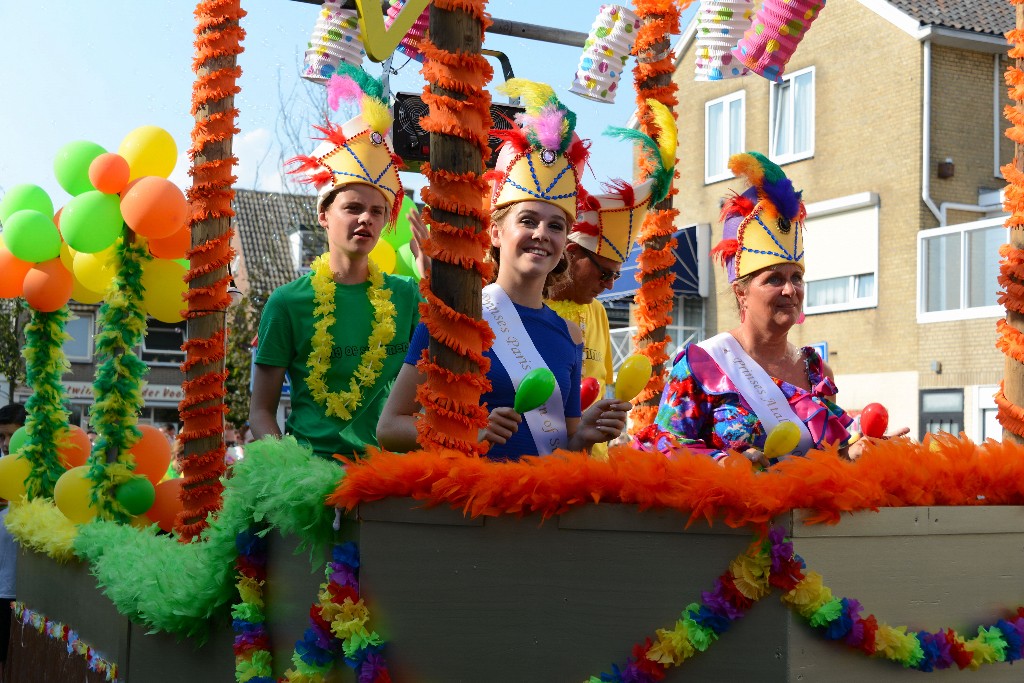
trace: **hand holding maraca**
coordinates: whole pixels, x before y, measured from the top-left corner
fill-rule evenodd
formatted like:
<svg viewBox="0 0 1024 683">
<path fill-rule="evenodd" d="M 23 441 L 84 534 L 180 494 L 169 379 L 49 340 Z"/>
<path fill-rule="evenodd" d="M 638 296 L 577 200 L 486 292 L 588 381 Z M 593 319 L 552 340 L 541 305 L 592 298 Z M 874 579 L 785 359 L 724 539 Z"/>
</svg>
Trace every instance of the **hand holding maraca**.
<svg viewBox="0 0 1024 683">
<path fill-rule="evenodd" d="M 480 434 L 480 439 L 501 445 L 506 443 L 518 430 L 524 414 L 541 406 L 550 398 L 555 388 L 556 380 L 552 372 L 546 368 L 536 368 L 525 375 L 516 390 L 513 407 L 502 406 L 492 409 L 489 415 L 488 425 Z"/>
<path fill-rule="evenodd" d="M 570 445 L 575 450 L 589 448 L 595 444 L 609 441 L 620 435 L 625 427 L 628 414 L 632 407 L 630 401 L 638 395 L 649 382 L 652 372 L 652 365 L 647 357 L 637 354 L 627 358 L 620 367 L 614 386 L 614 398 L 607 398 L 593 403 L 582 415 L 579 426 Z"/>
</svg>

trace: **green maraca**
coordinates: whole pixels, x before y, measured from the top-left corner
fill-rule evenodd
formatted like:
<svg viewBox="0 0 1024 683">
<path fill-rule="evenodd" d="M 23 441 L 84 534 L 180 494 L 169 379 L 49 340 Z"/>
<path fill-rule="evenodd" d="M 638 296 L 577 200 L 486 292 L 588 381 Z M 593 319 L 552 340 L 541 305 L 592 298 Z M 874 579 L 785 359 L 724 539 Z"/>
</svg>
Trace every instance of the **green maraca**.
<svg viewBox="0 0 1024 683">
<path fill-rule="evenodd" d="M 536 368 L 526 374 L 516 391 L 514 402 L 514 410 L 521 414 L 537 408 L 544 404 L 550 397 L 555 389 L 556 381 L 552 372 L 546 368 Z"/>
</svg>

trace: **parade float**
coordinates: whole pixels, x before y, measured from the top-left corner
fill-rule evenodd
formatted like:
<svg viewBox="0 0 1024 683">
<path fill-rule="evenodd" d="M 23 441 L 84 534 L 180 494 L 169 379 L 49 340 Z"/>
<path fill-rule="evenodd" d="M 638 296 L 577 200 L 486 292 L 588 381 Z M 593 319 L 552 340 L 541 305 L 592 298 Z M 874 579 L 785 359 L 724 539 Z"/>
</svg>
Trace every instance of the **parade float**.
<svg viewBox="0 0 1024 683">
<path fill-rule="evenodd" d="M 479 457 L 481 353 L 489 337 L 479 321 L 486 215 L 482 160 L 488 157 L 490 68 L 480 55 L 487 18 L 485 0 L 433 0 L 427 35 L 406 48 L 423 56 L 429 114 L 420 123 L 433 136 L 424 199 L 433 272 L 424 278 L 425 314 L 458 348 L 431 341 L 418 453 L 374 453 L 359 462 L 318 460 L 291 438 L 255 442 L 224 479 L 224 315 L 228 278 L 234 82 L 242 37 L 239 0 L 211 0 L 198 5 L 193 184 L 186 203 L 162 182 L 167 142 L 158 131 L 130 132 L 116 154 L 80 145 L 68 150 L 66 172 L 75 197 L 54 220 L 53 206 L 31 187 L 6 195 L 0 207 L 4 228 L 3 296 L 23 295 L 34 310 L 28 333 L 29 420 L 13 455 L 0 460 L 1 494 L 13 501 L 6 525 L 22 546 L 6 681 L 180 681 L 576 681 L 901 679 L 929 671 L 951 678 L 964 669 L 982 669 L 986 680 L 1018 680 L 1016 660 L 1024 657 L 1024 458 L 1024 416 L 1010 378 L 999 400 L 1007 442 L 978 444 L 951 436 L 880 442 L 853 465 L 828 448 L 756 473 L 745 459 L 676 458 L 616 446 L 603 463 L 574 452 L 498 464 Z M 168 458 L 135 419 L 145 367 L 133 354 L 148 315 L 180 315 L 164 284 L 178 280 L 190 329 L 186 350 L 182 479 L 155 484 Z M 670 198 L 649 212 L 643 227 L 638 348 L 656 370 L 636 401 L 634 427 L 650 423 L 663 385 L 673 211 Z M 63 329 L 70 297 L 103 302 L 94 408 L 99 440 L 91 447 L 68 425 L 61 386 Z M 671 0 L 637 0 L 635 53 L 639 126 L 652 133 L 647 99 L 674 104 L 668 36 L 678 30 L 679 6 Z M 407 0 L 388 28 L 377 4 L 357 2 L 366 55 L 383 60 L 417 24 L 429 1 Z M 1008 315 L 1000 345 L 1014 362 L 1024 361 L 1012 322 L 1024 309 L 1020 288 L 1021 245 L 1005 246 L 1001 278 Z M 786 62 L 764 52 L 755 30 L 737 54 L 746 69 L 772 78 Z M 1024 175 L 1006 167 L 1011 227 L 1024 221 Z M 607 97 L 601 81 L 581 75 L 576 87 Z M 1013 67 L 1007 77 L 1019 102 L 1024 73 Z M 79 227 L 107 220 L 103 240 Z M 708 54 L 707 78 L 729 60 Z M 1024 120 L 1012 114 L 1015 139 Z"/>
</svg>

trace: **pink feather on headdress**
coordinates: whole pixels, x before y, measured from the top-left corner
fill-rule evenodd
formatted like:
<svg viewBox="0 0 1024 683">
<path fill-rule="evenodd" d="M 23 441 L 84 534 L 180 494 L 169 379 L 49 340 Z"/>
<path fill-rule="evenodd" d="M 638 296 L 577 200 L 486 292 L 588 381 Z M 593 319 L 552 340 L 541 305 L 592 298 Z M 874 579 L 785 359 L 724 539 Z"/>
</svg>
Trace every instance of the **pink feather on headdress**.
<svg viewBox="0 0 1024 683">
<path fill-rule="evenodd" d="M 332 75 L 327 85 L 328 105 L 332 110 L 337 111 L 341 100 L 349 102 L 358 102 L 364 93 L 356 81 L 349 76 L 340 76 L 336 74 Z"/>
<path fill-rule="evenodd" d="M 565 129 L 565 111 L 552 104 L 547 104 L 535 115 L 526 115 L 524 122 L 525 127 L 532 127 L 542 147 L 548 149 L 559 150 L 562 146 L 562 140 Z"/>
</svg>

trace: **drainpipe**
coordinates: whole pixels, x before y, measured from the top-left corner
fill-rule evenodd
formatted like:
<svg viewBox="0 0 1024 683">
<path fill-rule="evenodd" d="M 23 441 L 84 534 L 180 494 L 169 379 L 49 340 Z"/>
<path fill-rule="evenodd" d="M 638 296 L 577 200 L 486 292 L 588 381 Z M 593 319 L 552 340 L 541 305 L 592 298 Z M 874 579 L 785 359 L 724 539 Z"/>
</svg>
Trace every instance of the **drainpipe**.
<svg viewBox="0 0 1024 683">
<path fill-rule="evenodd" d="M 930 174 L 931 162 L 930 151 L 931 87 L 931 40 L 929 36 L 923 39 L 923 86 L 922 137 L 922 200 L 942 226 L 945 226 L 944 215 L 935 204 L 930 195 Z"/>
</svg>

